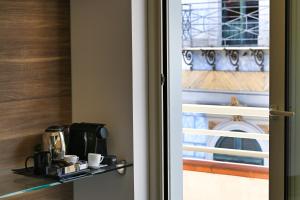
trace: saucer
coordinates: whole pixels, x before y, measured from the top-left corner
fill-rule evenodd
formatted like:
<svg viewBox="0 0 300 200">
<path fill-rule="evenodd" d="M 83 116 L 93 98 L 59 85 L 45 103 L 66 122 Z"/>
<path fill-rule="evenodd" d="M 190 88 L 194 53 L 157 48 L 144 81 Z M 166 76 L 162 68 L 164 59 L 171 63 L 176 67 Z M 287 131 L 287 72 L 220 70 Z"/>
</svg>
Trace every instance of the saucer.
<svg viewBox="0 0 300 200">
<path fill-rule="evenodd" d="M 101 164 L 97 166 L 88 166 L 89 168 L 94 169 L 100 169 L 100 168 L 108 166 L 108 165 L 105 164 L 101 165 Z"/>
</svg>

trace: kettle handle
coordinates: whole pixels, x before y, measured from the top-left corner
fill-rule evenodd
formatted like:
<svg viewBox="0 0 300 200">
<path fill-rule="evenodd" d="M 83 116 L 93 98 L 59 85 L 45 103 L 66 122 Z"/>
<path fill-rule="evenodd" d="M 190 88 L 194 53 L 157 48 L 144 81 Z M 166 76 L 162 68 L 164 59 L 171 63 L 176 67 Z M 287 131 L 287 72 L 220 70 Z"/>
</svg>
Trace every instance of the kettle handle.
<svg viewBox="0 0 300 200">
<path fill-rule="evenodd" d="M 84 132 L 84 154 L 87 159 L 88 154 L 87 149 L 87 144 L 88 146 L 87 141 L 87 132 Z"/>
<path fill-rule="evenodd" d="M 28 156 L 25 161 L 25 167 L 26 171 L 30 171 L 28 169 L 28 165 L 27 165 L 29 160 L 32 159 L 34 159 L 34 156 Z"/>
</svg>

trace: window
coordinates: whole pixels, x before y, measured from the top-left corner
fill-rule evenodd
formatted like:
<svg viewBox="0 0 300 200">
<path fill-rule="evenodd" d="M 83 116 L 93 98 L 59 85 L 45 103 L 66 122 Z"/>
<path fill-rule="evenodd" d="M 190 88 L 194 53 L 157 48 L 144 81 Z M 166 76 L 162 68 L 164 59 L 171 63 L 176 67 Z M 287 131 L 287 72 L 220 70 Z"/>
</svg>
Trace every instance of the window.
<svg viewBox="0 0 300 200">
<path fill-rule="evenodd" d="M 232 46 L 237 45 L 257 45 L 258 41 L 259 27 L 259 7 L 258 0 L 222 0 L 222 36 L 223 40 L 222 41 L 223 45 L 228 45 Z"/>
<path fill-rule="evenodd" d="M 222 148 L 233 149 L 245 150 L 254 151 L 262 151 L 261 147 L 255 139 L 245 139 L 229 137 L 220 137 L 216 144 L 216 147 Z M 257 165 L 264 165 L 264 160 L 259 158 L 255 158 L 236 156 L 231 156 L 220 154 L 214 154 L 213 159 L 219 161 L 232 162 L 237 163 L 241 163 Z M 245 132 L 240 130 L 235 130 L 235 131 L 240 132 Z"/>
</svg>

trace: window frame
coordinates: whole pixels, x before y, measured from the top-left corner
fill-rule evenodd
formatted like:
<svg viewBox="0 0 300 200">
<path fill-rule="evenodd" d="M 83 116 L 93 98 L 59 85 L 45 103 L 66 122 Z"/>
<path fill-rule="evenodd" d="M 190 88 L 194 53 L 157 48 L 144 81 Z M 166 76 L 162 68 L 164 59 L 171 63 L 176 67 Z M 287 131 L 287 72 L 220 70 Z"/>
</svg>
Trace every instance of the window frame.
<svg viewBox="0 0 300 200">
<path fill-rule="evenodd" d="M 236 37 L 233 37 L 231 41 L 229 38 L 228 42 L 225 36 L 224 30 L 227 31 L 239 31 L 236 29 L 230 29 L 228 25 L 225 24 L 229 22 L 228 21 L 234 20 L 234 17 L 233 17 L 229 16 L 228 15 L 224 16 L 226 12 L 230 12 L 229 10 L 236 9 L 234 8 L 240 6 L 241 1 L 229 2 L 227 1 L 229 0 L 220 0 L 222 5 L 221 4 L 222 14 L 221 13 L 222 21 L 222 29 L 221 27 L 222 33 L 222 46 L 257 46 L 258 42 L 259 30 L 257 30 L 257 36 L 252 39 L 252 37 L 246 37 L 247 34 L 252 34 L 247 32 L 241 33 L 238 36 L 242 39 L 237 41 Z M 254 7 L 257 7 L 257 11 L 254 12 L 256 12 L 258 16 L 257 24 L 259 27 L 259 17 L 260 19 L 259 10 L 259 0 L 257 0 L 257 1 L 257 5 L 254 5 Z M 228 9 L 227 5 L 225 5 L 230 3 L 236 4 L 240 4 L 238 5 L 234 5 Z M 245 4 L 250 3 L 255 3 L 256 1 L 252 1 L 252 0 L 250 2 L 246 0 Z M 241 18 L 243 18 L 239 12 L 239 16 L 235 16 L 236 19 Z M 246 16 L 247 15 L 249 14 L 246 7 L 245 12 Z M 234 11 L 236 12 L 231 12 L 233 13 L 237 13 L 240 11 Z M 230 38 L 232 34 L 228 33 Z M 230 19 L 228 20 L 224 20 L 229 17 Z M 247 22 L 246 24 L 245 22 L 245 26 L 248 26 Z M 224 27 L 228 27 L 228 29 L 224 29 Z M 239 23 L 242 20 L 238 20 Z M 245 21 L 248 22 L 248 19 Z M 252 10 L 250 13 L 253 12 Z M 233 34 L 234 35 L 238 33 Z"/>
</svg>

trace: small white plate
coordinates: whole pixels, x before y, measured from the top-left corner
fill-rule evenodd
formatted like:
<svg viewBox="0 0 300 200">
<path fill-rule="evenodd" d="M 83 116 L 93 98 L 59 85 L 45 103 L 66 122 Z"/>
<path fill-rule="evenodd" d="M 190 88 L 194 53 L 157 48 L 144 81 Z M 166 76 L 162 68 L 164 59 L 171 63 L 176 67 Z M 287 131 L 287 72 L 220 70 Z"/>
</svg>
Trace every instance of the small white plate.
<svg viewBox="0 0 300 200">
<path fill-rule="evenodd" d="M 94 166 L 89 166 L 89 168 L 94 169 L 99 169 L 103 167 L 104 167 L 108 166 L 105 164 L 104 165 Z"/>
</svg>

